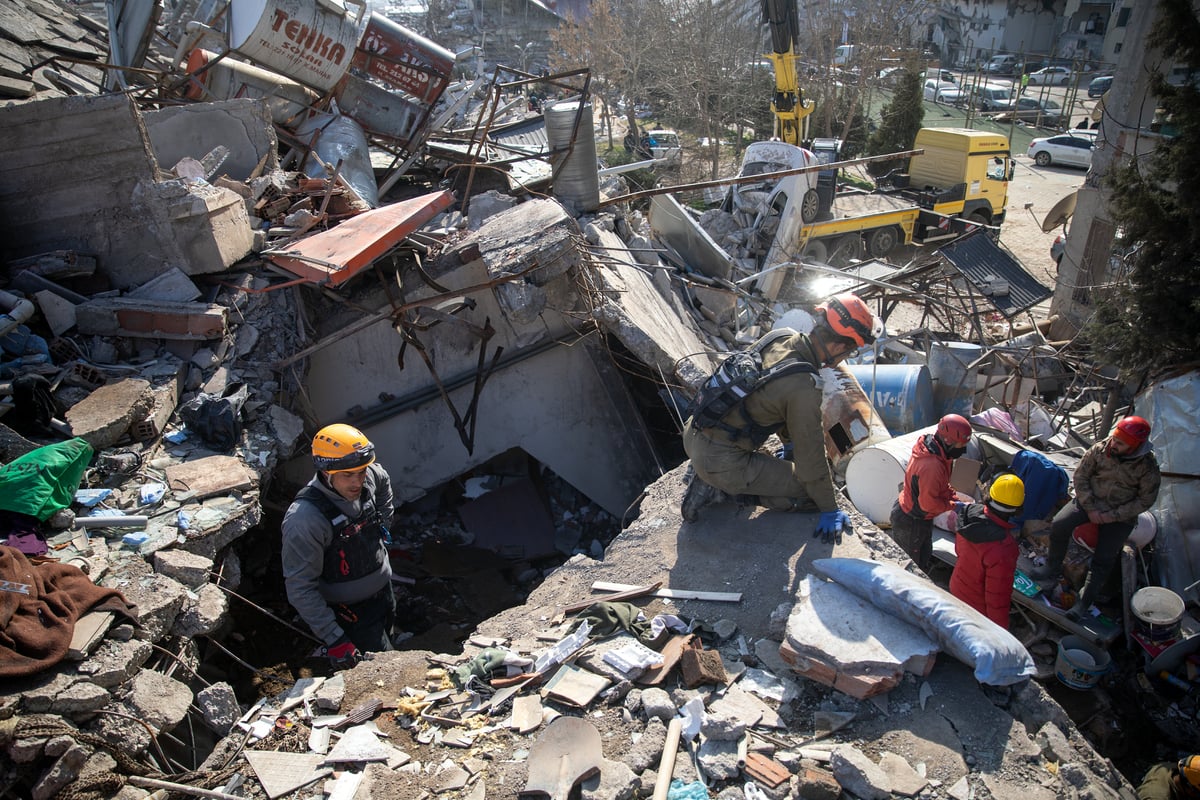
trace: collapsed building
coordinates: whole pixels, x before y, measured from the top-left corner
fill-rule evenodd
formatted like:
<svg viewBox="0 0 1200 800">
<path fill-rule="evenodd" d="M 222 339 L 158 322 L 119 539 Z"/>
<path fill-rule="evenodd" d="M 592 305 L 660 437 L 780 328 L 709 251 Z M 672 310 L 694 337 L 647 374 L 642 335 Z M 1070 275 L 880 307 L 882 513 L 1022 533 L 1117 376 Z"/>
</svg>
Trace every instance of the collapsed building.
<svg viewBox="0 0 1200 800">
<path fill-rule="evenodd" d="M 906 440 L 947 408 L 981 411 L 970 490 L 1031 442 L 1062 452 L 1102 437 L 1128 396 L 1082 357 L 1015 323 L 1046 295 L 989 237 L 971 236 L 900 268 L 876 259 L 843 271 L 804 263 L 777 297 L 705 271 L 688 211 L 663 195 L 645 217 L 620 200 L 626 188 L 592 169 L 585 75 L 553 77 L 572 96 L 544 123 L 490 124 L 505 112 L 504 81 L 450 83 L 453 55 L 377 14 L 323 50 L 346 71 L 274 62 L 254 50 L 247 16 L 220 34 L 176 20 L 193 56 L 161 69 L 167 85 L 192 86 L 190 103 L 138 82 L 149 25 L 124 31 L 108 65 L 33 66 L 63 38 L 58 10 L 40 6 L 20 32 L 22 91 L 35 98 L 0 111 L 11 157 L 0 170 L 0 205 L 8 215 L 5 380 L 12 379 L 12 408 L 0 421 L 6 463 L 27 464 L 55 442 L 82 440 L 70 497 L 38 524 L 42 563 L 72 565 L 137 608 L 136 628 L 116 607 L 73 618 L 50 660 L 12 680 L 3 700 L 8 791 L 35 796 L 134 796 L 199 787 L 228 796 L 353 796 L 362 781 L 394 796 L 513 794 L 529 784 L 562 715 L 587 709 L 609 741 L 575 730 L 586 763 L 574 764 L 588 797 L 647 795 L 663 774 L 718 790 L 752 779 L 775 796 L 1042 795 L 1128 796 L 1128 780 L 1096 751 L 1037 682 L 987 690 L 944 653 L 954 646 L 821 582 L 823 556 L 904 564 L 906 559 L 877 528 Z M 825 441 L 856 519 L 855 536 L 827 553 L 807 546 L 813 520 L 725 506 L 688 525 L 678 517 L 684 477 L 676 436 L 689 399 L 721 355 L 779 321 L 803 325 L 802 306 L 843 289 L 872 300 L 895 331 L 879 350 L 838 378 L 855 402 L 826 410 Z M 398 593 L 430 581 L 467 595 L 471 613 L 452 620 L 441 598 L 399 653 L 383 654 L 333 679 L 270 672 L 244 658 L 256 645 L 230 629 L 232 616 L 264 616 L 299 650 L 312 650 L 280 596 L 264 602 L 253 585 L 267 576 L 277 536 L 270 522 L 311 470 L 306 448 L 312 429 L 336 419 L 367 430 L 394 481 L 407 533 L 396 545 Z M 626 636 L 562 660 L 540 695 L 527 675 L 512 693 L 427 672 L 433 664 L 452 673 L 496 648 L 531 657 L 572 636 L 558 619 L 589 609 L 596 590 L 638 600 L 662 589 L 644 610 L 702 620 L 708 626 L 672 635 L 662 668 L 615 671 L 602 655 L 631 643 Z M 1160 582 L 1189 597 L 1186 480 L 1155 509 Z M 1025 638 L 1038 678 L 1054 679 L 1063 632 L 1111 645 L 1121 629 L 1069 622 L 1028 603 Z M 1149 633 L 1168 674 L 1186 674 L 1194 623 L 1183 614 L 1165 637 L 1125 614 L 1126 635 Z M 1162 432 L 1192 407 L 1188 374 L 1148 390 Z M 866 630 L 895 627 L 906 635 L 864 653 L 831 619 L 862 619 Z M 330 91 L 340 112 L 312 130 L 291 124 Z M 671 723 L 690 704 L 695 726 L 673 762 Z M 81 14 L 75 56 L 108 52 Z M 383 37 L 403 44 L 403 59 L 359 46 Z M 1125 598 L 1138 586 L 1139 552 L 1129 547 Z M 1188 730 L 1165 691 L 1161 725 Z M 414 179 L 421 170 L 447 176 L 449 191 Z M 469 108 L 488 125 L 453 134 Z M 242 676 L 212 680 L 215 660 Z M 362 163 L 368 140 L 385 164 Z M 1172 462 L 1187 463 L 1188 443 L 1180 441 Z M 371 719 L 392 743 L 359 728 Z"/>
</svg>

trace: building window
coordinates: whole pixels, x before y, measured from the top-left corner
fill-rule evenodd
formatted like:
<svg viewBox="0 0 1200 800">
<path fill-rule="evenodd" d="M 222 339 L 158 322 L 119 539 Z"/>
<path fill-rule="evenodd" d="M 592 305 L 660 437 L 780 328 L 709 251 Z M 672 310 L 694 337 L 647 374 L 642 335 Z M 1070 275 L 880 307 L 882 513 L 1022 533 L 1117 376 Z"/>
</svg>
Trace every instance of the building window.
<svg viewBox="0 0 1200 800">
<path fill-rule="evenodd" d="M 1118 17 L 1116 23 L 1116 27 L 1126 27 L 1131 11 L 1131 7 L 1122 7 L 1118 13 Z"/>
<path fill-rule="evenodd" d="M 1113 50 L 1114 54 L 1119 54 L 1122 49 L 1122 43 L 1118 42 L 1119 43 L 1115 43 Z"/>
</svg>

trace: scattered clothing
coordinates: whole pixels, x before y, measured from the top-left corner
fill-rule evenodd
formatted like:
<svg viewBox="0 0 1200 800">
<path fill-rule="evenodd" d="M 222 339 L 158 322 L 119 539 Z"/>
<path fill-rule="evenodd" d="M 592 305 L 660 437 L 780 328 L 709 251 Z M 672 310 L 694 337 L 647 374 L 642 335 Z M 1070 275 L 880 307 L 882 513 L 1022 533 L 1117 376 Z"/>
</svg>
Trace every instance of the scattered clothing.
<svg viewBox="0 0 1200 800">
<path fill-rule="evenodd" d="M 98 586 L 76 566 L 53 562 L 34 565 L 21 551 L 0 545 L 0 580 L 29 585 L 29 594 L 8 591 L 0 592 L 0 679 L 30 676 L 58 664 L 68 653 L 76 621 L 90 611 L 109 611 L 136 624 L 138 611 L 118 590 Z"/>
</svg>

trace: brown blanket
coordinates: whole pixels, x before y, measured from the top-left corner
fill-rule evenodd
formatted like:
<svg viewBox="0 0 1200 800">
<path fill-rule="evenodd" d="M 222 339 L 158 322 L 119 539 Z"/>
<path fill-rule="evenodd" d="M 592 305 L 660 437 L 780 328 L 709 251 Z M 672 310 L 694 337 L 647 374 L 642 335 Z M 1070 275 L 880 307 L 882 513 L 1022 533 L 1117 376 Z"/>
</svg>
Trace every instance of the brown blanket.
<svg viewBox="0 0 1200 800">
<path fill-rule="evenodd" d="M 29 594 L 0 590 L 0 678 L 28 676 L 53 666 L 66 657 L 77 620 L 90 610 L 110 611 L 137 622 L 136 606 L 130 604 L 118 590 L 97 586 L 76 566 L 58 563 L 32 564 L 20 550 L 0 545 L 0 580 L 29 585 Z"/>
</svg>

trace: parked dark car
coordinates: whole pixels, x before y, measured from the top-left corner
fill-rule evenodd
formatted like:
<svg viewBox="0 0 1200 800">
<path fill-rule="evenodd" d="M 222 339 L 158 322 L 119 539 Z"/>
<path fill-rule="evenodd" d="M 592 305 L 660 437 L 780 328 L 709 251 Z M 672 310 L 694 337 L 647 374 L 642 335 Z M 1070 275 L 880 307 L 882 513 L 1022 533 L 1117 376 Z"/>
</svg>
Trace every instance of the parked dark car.
<svg viewBox="0 0 1200 800">
<path fill-rule="evenodd" d="M 1111 87 L 1113 79 L 1111 75 L 1095 77 L 1088 85 L 1087 93 L 1089 98 L 1097 98 L 1102 96 Z"/>
</svg>

